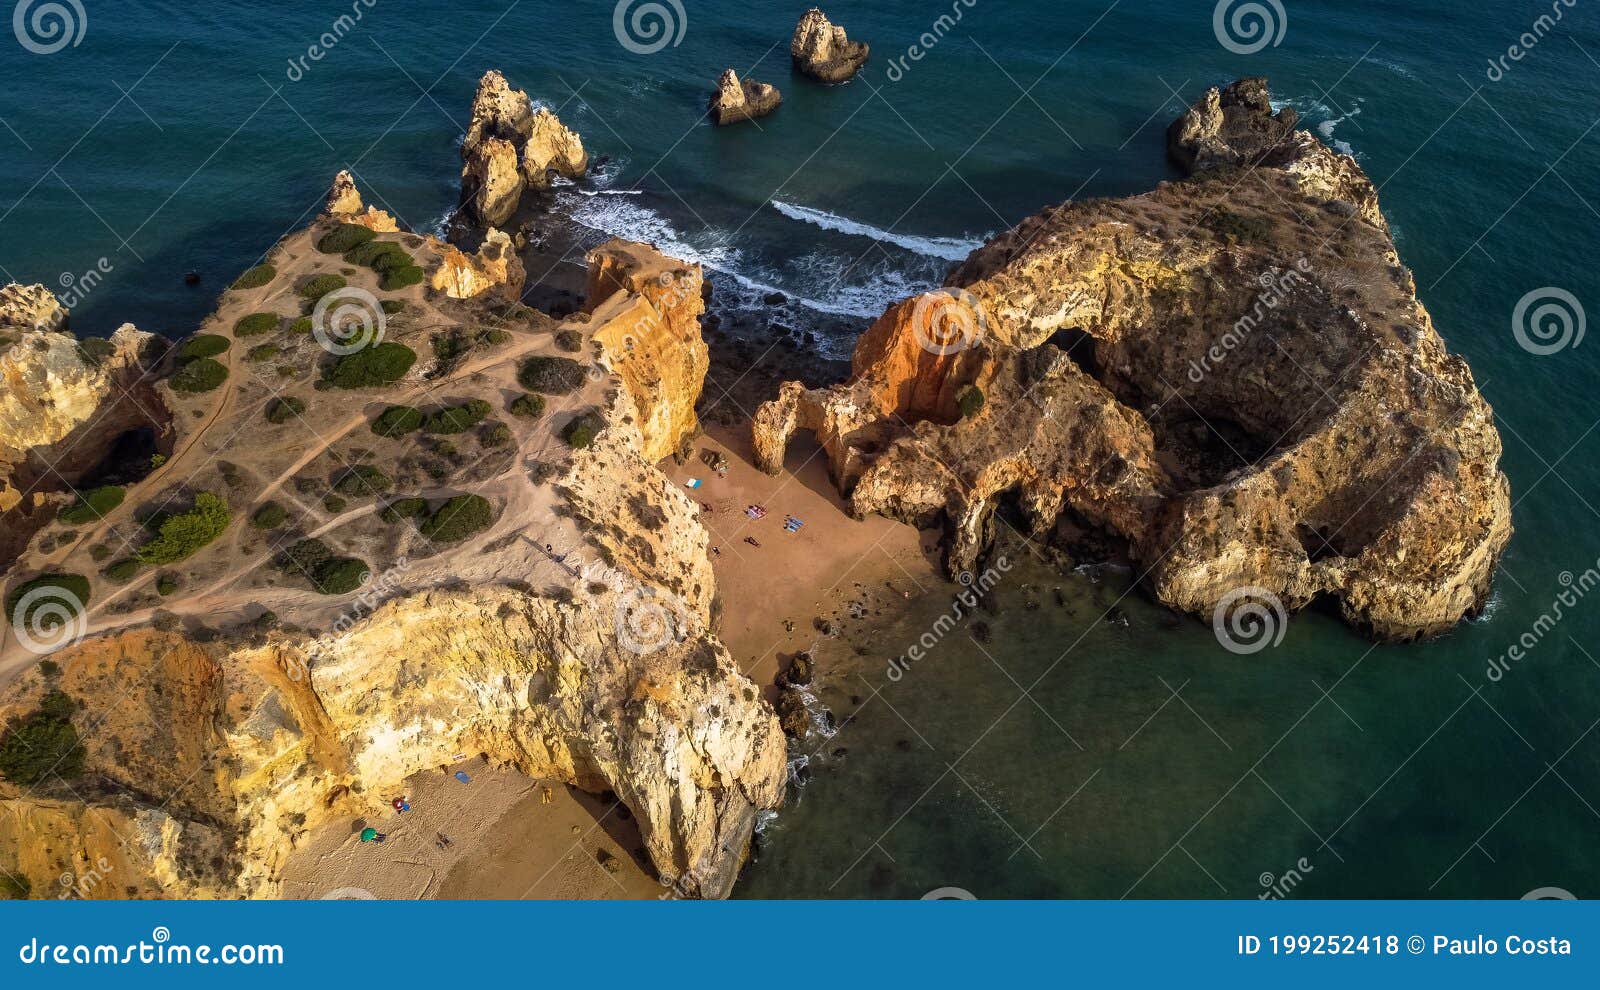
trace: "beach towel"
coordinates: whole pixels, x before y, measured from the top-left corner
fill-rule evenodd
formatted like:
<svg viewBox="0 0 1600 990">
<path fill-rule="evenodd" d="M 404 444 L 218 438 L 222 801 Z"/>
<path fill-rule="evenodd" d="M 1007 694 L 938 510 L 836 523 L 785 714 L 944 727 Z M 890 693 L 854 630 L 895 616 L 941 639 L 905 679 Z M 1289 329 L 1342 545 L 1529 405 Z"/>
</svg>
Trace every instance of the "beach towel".
<svg viewBox="0 0 1600 990">
<path fill-rule="evenodd" d="M 456 771 L 454 774 L 455 779 L 464 784 L 470 783 L 471 779 L 467 773 L 463 771 Z"/>
<path fill-rule="evenodd" d="M 695 478 L 691 478 L 685 484 L 686 488 L 693 490 L 699 489 L 702 485 L 702 480 Z"/>
</svg>

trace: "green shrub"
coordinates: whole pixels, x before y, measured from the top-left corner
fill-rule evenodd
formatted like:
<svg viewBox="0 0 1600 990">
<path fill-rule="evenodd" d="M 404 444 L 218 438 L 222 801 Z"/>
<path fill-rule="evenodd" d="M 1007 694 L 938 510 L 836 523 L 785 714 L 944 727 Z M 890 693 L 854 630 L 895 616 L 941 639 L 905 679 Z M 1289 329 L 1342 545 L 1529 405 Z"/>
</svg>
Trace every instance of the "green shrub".
<svg viewBox="0 0 1600 990">
<path fill-rule="evenodd" d="M 276 272 L 273 266 L 266 264 L 260 264 L 244 272 L 229 287 L 234 290 L 243 290 L 257 288 L 267 285 L 276 277 Z"/>
<path fill-rule="evenodd" d="M 562 432 L 562 439 L 574 449 L 580 450 L 589 447 L 606 425 L 604 420 L 596 412 L 586 412 L 568 423 Z"/>
<path fill-rule="evenodd" d="M 403 267 L 413 263 L 411 256 L 397 243 L 389 241 L 372 240 L 345 253 L 343 257 L 345 261 L 375 270 L 391 270 L 396 267 Z M 385 258 L 397 259 L 385 262 Z M 386 267 L 379 269 L 380 264 Z"/>
<path fill-rule="evenodd" d="M 387 315 L 396 315 L 405 311 L 407 304 L 402 300 L 391 299 L 389 300 L 384 300 L 380 303 L 383 312 Z"/>
<path fill-rule="evenodd" d="M 54 689 L 42 697 L 39 708 L 32 714 L 11 724 L 0 738 L 0 775 L 17 785 L 33 786 L 53 775 L 68 780 L 81 776 L 84 768 L 85 753 L 70 719 L 77 704 L 63 692 Z"/>
<path fill-rule="evenodd" d="M 392 342 L 383 342 L 352 354 L 341 357 L 330 366 L 324 378 L 334 387 L 348 389 L 380 386 L 394 383 L 404 377 L 416 360 L 416 354 L 408 347 Z"/>
<path fill-rule="evenodd" d="M 180 346 L 176 353 L 176 359 L 181 362 L 197 358 L 213 357 L 227 351 L 231 345 L 231 340 L 224 336 L 213 334 L 202 334 L 191 337 Z"/>
<path fill-rule="evenodd" d="M 396 247 L 392 250 L 380 253 L 371 261 L 369 267 L 380 275 L 389 275 L 407 269 L 416 267 L 413 257 L 400 248 Z"/>
<path fill-rule="evenodd" d="M 264 415 L 269 422 L 276 424 L 282 424 L 303 414 L 306 408 L 304 401 L 296 397 L 284 396 L 273 399 L 266 407 Z"/>
<path fill-rule="evenodd" d="M 371 426 L 372 432 L 381 437 L 393 439 L 420 429 L 424 420 L 422 412 L 414 407 L 404 406 L 390 406 L 374 420 Z"/>
<path fill-rule="evenodd" d="M 500 422 L 490 422 L 479 435 L 479 441 L 482 446 L 488 448 L 494 448 L 506 446 L 512 442 L 513 436 L 508 426 Z"/>
<path fill-rule="evenodd" d="M 117 561 L 106 568 L 103 573 L 108 578 L 118 583 L 125 583 L 133 579 L 139 573 L 140 565 L 138 561 L 130 558 Z"/>
<path fill-rule="evenodd" d="M 285 551 L 277 562 L 281 569 L 292 574 L 300 574 L 309 578 L 322 564 L 333 558 L 332 550 L 320 540 L 313 538 L 299 541 Z"/>
<path fill-rule="evenodd" d="M 519 369 L 518 381 L 529 391 L 552 395 L 566 395 L 582 387 L 585 377 L 584 367 L 571 359 L 559 357 L 537 356 L 526 360 Z"/>
<path fill-rule="evenodd" d="M 555 334 L 555 343 L 561 349 L 568 352 L 576 352 L 581 351 L 583 344 L 583 335 L 579 331 L 572 329 L 563 329 Z"/>
<path fill-rule="evenodd" d="M 512 401 L 509 407 L 509 413 L 520 418 L 535 419 L 541 416 L 545 410 L 546 402 L 544 396 L 533 394 L 525 394 Z"/>
<path fill-rule="evenodd" d="M 421 534 L 435 542 L 446 543 L 457 542 L 485 529 L 493 522 L 493 507 L 487 500 L 475 494 L 455 496 L 448 500 L 425 521 L 420 528 Z"/>
<path fill-rule="evenodd" d="M 225 366 L 210 358 L 198 358 L 187 362 L 174 373 L 169 380 L 169 386 L 175 391 L 185 393 L 196 394 L 208 392 L 220 386 L 228 378 L 228 372 Z M 155 468 L 160 466 L 152 457 L 152 464 Z"/>
<path fill-rule="evenodd" d="M 371 241 L 376 237 L 376 233 L 369 228 L 356 224 L 341 224 L 320 238 L 316 246 L 319 252 L 326 254 L 342 254 Z"/>
<path fill-rule="evenodd" d="M 347 507 L 347 501 L 338 495 L 330 493 L 322 499 L 323 507 L 329 512 L 335 514 L 342 513 Z"/>
<path fill-rule="evenodd" d="M 394 269 L 384 275 L 381 281 L 381 288 L 385 291 L 398 291 L 422 283 L 424 276 L 424 271 L 419 267 L 413 265 Z"/>
<path fill-rule="evenodd" d="M 290 334 L 302 336 L 312 333 L 315 325 L 311 317 L 300 317 L 291 322 L 288 328 Z"/>
<path fill-rule="evenodd" d="M 235 337 L 242 338 L 275 332 L 279 328 L 280 318 L 276 313 L 261 312 L 247 315 L 236 322 L 233 332 Z"/>
<path fill-rule="evenodd" d="M 50 572 L 16 586 L 6 597 L 6 620 L 13 625 L 40 631 L 49 631 L 77 617 L 89 601 L 91 589 L 89 580 L 81 575 Z M 31 597 L 27 604 L 23 607 L 23 600 Z M 68 614 L 59 616 L 60 610 Z M 41 609 L 48 610 L 39 615 Z"/>
<path fill-rule="evenodd" d="M 156 565 L 173 563 L 186 559 L 221 535 L 231 520 L 230 511 L 223 500 L 208 492 L 200 492 L 195 497 L 195 507 L 185 512 L 158 517 L 149 522 L 157 535 L 137 552 L 136 557 L 141 563 Z"/>
<path fill-rule="evenodd" d="M 392 524 L 421 517 L 427 514 L 428 508 L 426 500 L 415 497 L 392 500 L 380 510 L 380 516 L 384 521 Z"/>
<path fill-rule="evenodd" d="M 511 334 L 503 329 L 491 328 L 480 330 L 476 336 L 476 342 L 481 346 L 491 347 L 506 344 L 511 340 Z"/>
<path fill-rule="evenodd" d="M 159 595 L 166 597 L 171 595 L 177 591 L 179 587 L 179 583 L 176 577 L 169 573 L 163 573 L 158 576 L 156 583 L 156 589 Z"/>
<path fill-rule="evenodd" d="M 361 559 L 345 557 L 332 559 L 319 566 L 312 575 L 312 584 L 317 591 L 325 595 L 342 595 L 356 590 L 366 583 L 370 576 L 370 567 Z"/>
<path fill-rule="evenodd" d="M 81 494 L 77 502 L 59 514 L 58 519 L 66 524 L 79 525 L 97 521 L 116 508 L 123 502 L 125 495 L 124 488 L 117 486 L 103 486 Z"/>
<path fill-rule="evenodd" d="M 275 344 L 268 343 L 256 346 L 247 353 L 247 360 L 254 362 L 262 362 L 270 360 L 278 356 L 281 352 L 281 348 Z"/>
<path fill-rule="evenodd" d="M 970 385 L 958 392 L 957 403 L 962 419 L 967 419 L 976 415 L 983 407 L 985 403 L 985 396 L 976 385 Z"/>
<path fill-rule="evenodd" d="M 85 363 L 98 366 L 107 358 L 115 354 L 115 346 L 109 340 L 102 338 L 86 338 L 78 343 L 78 352 L 81 358 Z"/>
<path fill-rule="evenodd" d="M 300 296 L 313 300 L 318 300 L 331 293 L 347 287 L 347 282 L 343 277 L 333 274 L 320 274 L 309 279 L 298 289 Z"/>
<path fill-rule="evenodd" d="M 261 530 L 272 530 L 282 525 L 287 519 L 288 512 L 277 501 L 269 501 L 261 506 L 251 517 L 251 522 L 254 527 Z"/>
<path fill-rule="evenodd" d="M 91 559 L 98 563 L 110 557 L 112 552 L 109 547 L 102 544 L 98 544 L 90 548 L 90 553 Z"/>
<path fill-rule="evenodd" d="M 0 900 L 6 900 L 25 901 L 31 899 L 32 889 L 31 882 L 24 876 L 8 873 L 0 873 Z"/>
<path fill-rule="evenodd" d="M 300 369 L 292 365 L 278 365 L 275 370 L 279 377 L 286 378 L 293 378 L 299 375 Z"/>
<path fill-rule="evenodd" d="M 436 412 L 428 418 L 424 426 L 426 432 L 437 434 L 455 434 L 463 432 L 479 424 L 493 411 L 487 400 L 473 399 L 462 405 L 446 408 Z"/>
<path fill-rule="evenodd" d="M 430 342 L 436 359 L 442 362 L 452 361 L 470 349 L 469 345 L 458 330 L 454 330 L 448 333 L 433 335 Z"/>
<path fill-rule="evenodd" d="M 334 485 L 334 490 L 340 494 L 355 497 L 375 497 L 389 491 L 393 486 L 392 480 L 380 470 L 369 465 L 356 465 L 340 476 Z"/>
</svg>

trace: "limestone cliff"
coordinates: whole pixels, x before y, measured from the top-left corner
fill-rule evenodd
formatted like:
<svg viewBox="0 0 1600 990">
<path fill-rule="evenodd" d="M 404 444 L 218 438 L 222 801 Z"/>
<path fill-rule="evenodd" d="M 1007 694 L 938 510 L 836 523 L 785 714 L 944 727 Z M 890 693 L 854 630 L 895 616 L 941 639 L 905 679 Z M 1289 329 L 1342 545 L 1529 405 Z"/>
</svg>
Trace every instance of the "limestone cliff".
<svg viewBox="0 0 1600 990">
<path fill-rule="evenodd" d="M 392 215 L 375 207 L 366 207 L 350 172 L 341 170 L 336 176 L 324 204 L 324 216 L 343 222 L 367 227 L 376 232 L 397 232 L 400 226 Z"/>
<path fill-rule="evenodd" d="M 409 379 L 341 391 L 299 377 L 273 386 L 319 424 L 314 432 L 264 417 L 262 384 L 243 374 L 200 396 L 164 476 L 131 486 L 125 503 L 50 552 L 49 570 L 86 576 L 93 587 L 79 634 L 41 665 L 8 637 L 0 647 L 0 673 L 22 672 L 0 698 L 0 725 L 39 710 L 48 692 L 63 692 L 84 751 L 81 776 L 0 783 L 0 866 L 41 893 L 104 862 L 114 881 L 72 891 L 74 896 L 275 896 L 287 857 L 314 830 L 344 816 L 375 814 L 412 774 L 440 770 L 463 753 L 622 799 L 660 878 L 688 896 L 726 897 L 746 856 L 757 814 L 782 802 L 787 750 L 775 715 L 715 636 L 716 586 L 698 506 L 654 467 L 689 438 L 705 365 L 700 270 L 618 241 L 592 252 L 591 309 L 561 322 L 492 294 L 406 289 L 384 328 L 384 345 L 444 355 Z M 223 494 L 234 520 L 221 537 L 160 572 L 178 585 L 158 592 L 156 568 L 114 581 L 91 548 L 150 539 L 134 512 L 199 489 Z M 342 264 L 314 247 L 353 205 L 342 195 L 326 216 L 273 249 L 274 282 L 227 296 L 207 327 L 231 327 L 242 314 L 280 306 L 280 327 L 259 337 L 309 367 L 328 358 L 312 335 L 291 330 L 301 280 Z M 552 389 L 542 412 L 443 443 L 375 437 L 371 417 L 390 403 L 480 399 L 501 410 L 524 391 L 527 367 L 542 360 L 583 371 Z M 448 538 L 382 511 L 388 498 L 298 499 L 344 474 L 357 457 L 435 513 L 470 493 L 488 508 L 472 530 Z M 363 565 L 365 584 L 352 591 L 319 590 L 282 565 L 284 551 L 313 535 Z M 401 235 L 418 266 L 464 288 L 467 268 L 485 263 L 430 238 Z M 8 591 L 41 571 L 40 537 L 5 577 Z M 294 517 L 268 533 L 248 524 L 264 506 L 294 504 Z M 373 274 L 349 275 L 365 292 L 383 291 Z M 569 428 L 590 424 L 581 442 Z"/>
<path fill-rule="evenodd" d="M 525 91 L 513 90 L 500 72 L 491 70 L 480 81 L 471 110 L 471 120 L 463 142 L 462 201 L 482 226 L 502 226 L 514 213 L 526 188 L 548 188 L 553 174 L 577 179 L 587 172 L 588 158 L 579 136 L 568 128 L 547 108 L 536 109 Z"/>
<path fill-rule="evenodd" d="M 452 245 L 440 244 L 441 261 L 429 280 L 433 288 L 454 299 L 471 299 L 497 288 L 510 300 L 519 299 L 526 280 L 526 270 L 508 234 L 490 227 L 476 254 L 468 254 Z"/>
<path fill-rule="evenodd" d="M 841 83 L 853 78 L 865 64 L 871 52 L 868 44 L 850 41 L 844 27 L 833 24 L 819 8 L 811 8 L 803 14 L 797 25 L 791 41 L 791 56 L 795 68 L 803 74 L 826 83 Z"/>
<path fill-rule="evenodd" d="M 711 97 L 709 112 L 713 121 L 720 126 L 755 119 L 773 113 L 781 103 L 783 97 L 776 87 L 770 84 L 747 79 L 742 81 L 731 67 L 724 71 L 719 80 L 717 91 Z"/>
<path fill-rule="evenodd" d="M 855 510 L 947 527 L 949 570 L 971 569 L 989 544 L 1001 502 L 1014 501 L 1028 530 L 1042 539 L 1097 528 L 1122 537 L 1152 593 L 1172 607 L 1208 616 L 1236 587 L 1263 587 L 1294 609 L 1323 594 L 1336 600 L 1348 621 L 1384 640 L 1440 633 L 1484 605 L 1496 560 L 1510 536 L 1510 502 L 1492 415 L 1463 360 L 1446 351 L 1376 210 L 1377 194 L 1358 166 L 1272 114 L 1263 81 L 1247 81 L 1207 93 L 1171 131 L 1175 151 L 1197 168 L 1193 177 L 1126 200 L 1069 203 L 1033 217 L 978 251 L 952 273 L 944 290 L 895 307 L 862 339 L 848 384 L 812 392 L 792 383 L 755 418 L 755 448 L 765 468 L 775 470 L 795 429 L 815 429 Z"/>
</svg>

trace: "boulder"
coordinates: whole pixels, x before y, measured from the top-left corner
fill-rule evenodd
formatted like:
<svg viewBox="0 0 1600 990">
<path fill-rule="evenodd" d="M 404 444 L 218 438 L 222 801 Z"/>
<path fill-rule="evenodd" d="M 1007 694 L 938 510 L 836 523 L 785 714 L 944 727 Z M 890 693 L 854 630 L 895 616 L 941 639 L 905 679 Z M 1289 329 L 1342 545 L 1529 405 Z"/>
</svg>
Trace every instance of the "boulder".
<svg viewBox="0 0 1600 990">
<path fill-rule="evenodd" d="M 748 80 L 741 81 L 734 70 L 729 67 L 721 76 L 716 93 L 711 97 L 710 114 L 716 124 L 725 125 L 765 116 L 775 111 L 782 101 L 781 93 L 771 84 Z"/>
</svg>

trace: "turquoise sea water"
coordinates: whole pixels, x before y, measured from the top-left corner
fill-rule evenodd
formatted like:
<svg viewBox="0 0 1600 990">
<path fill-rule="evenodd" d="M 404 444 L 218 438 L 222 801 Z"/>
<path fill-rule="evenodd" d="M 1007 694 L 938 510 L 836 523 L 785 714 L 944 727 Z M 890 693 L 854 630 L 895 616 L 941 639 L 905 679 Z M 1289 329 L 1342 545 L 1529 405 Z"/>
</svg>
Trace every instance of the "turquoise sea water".
<svg viewBox="0 0 1600 990">
<path fill-rule="evenodd" d="M 699 258 L 756 292 L 777 287 L 823 311 L 868 316 L 890 300 L 940 280 L 963 246 L 1068 196 L 1126 195 L 1173 176 L 1163 157 L 1163 127 L 1204 86 L 1255 73 L 1373 175 L 1423 299 L 1452 349 L 1468 358 L 1500 421 L 1517 525 L 1489 615 L 1432 644 L 1374 649 L 1322 615 L 1296 617 L 1281 647 L 1244 659 L 1223 651 L 1200 623 L 1170 624 L 1135 592 L 1025 569 L 1002 585 L 988 645 L 954 635 L 909 677 L 885 685 L 881 665 L 933 621 L 938 601 L 872 629 L 872 659 L 835 658 L 824 697 L 849 713 L 849 695 L 885 688 L 830 745 L 798 799 L 774 824 L 740 891 L 751 896 L 914 896 L 949 885 L 983 896 L 1259 896 L 1296 871 L 1295 896 L 1516 897 L 1541 886 L 1600 896 L 1600 592 L 1551 627 L 1538 623 L 1565 585 L 1600 559 L 1600 371 L 1593 342 L 1537 356 L 1517 343 L 1512 316 L 1526 293 L 1555 286 L 1598 313 L 1600 13 L 1586 3 L 1283 3 L 1282 42 L 1245 56 L 1219 44 L 1210 2 L 834 2 L 828 12 L 874 46 L 873 64 L 850 86 L 823 89 L 791 77 L 784 48 L 801 4 L 683 0 L 681 44 L 641 55 L 618 42 L 614 2 L 358 2 L 85 4 L 81 42 L 44 56 L 0 35 L 0 276 L 86 290 L 73 315 L 79 331 L 106 333 L 125 320 L 175 336 L 191 331 L 224 281 L 313 214 L 334 171 L 353 167 L 368 197 L 419 229 L 438 224 L 455 204 L 458 139 L 477 78 L 493 66 L 558 111 L 605 163 L 596 183 L 558 193 L 558 208 L 581 223 Z M 696 122 L 717 72 L 729 65 L 782 87 L 785 106 L 759 126 L 720 130 Z M 1535 643 L 1497 682 L 1485 669 L 1525 634 Z M 289 69 L 327 31 L 336 35 L 324 58 Z M 1096 621 L 1113 605 L 1127 613 L 1127 630 Z M 1490 62 L 1515 45 L 1523 54 L 1489 76 Z"/>
</svg>

